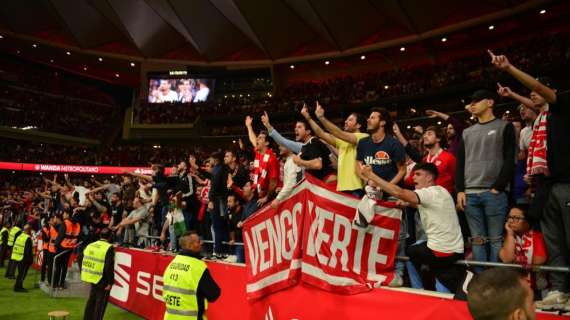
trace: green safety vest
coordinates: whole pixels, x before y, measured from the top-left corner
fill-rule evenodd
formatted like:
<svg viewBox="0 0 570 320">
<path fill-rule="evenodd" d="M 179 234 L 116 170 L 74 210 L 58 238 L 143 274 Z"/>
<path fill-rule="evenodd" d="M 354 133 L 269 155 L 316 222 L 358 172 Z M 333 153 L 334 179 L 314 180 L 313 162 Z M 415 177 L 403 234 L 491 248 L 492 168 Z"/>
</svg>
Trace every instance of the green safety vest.
<svg viewBox="0 0 570 320">
<path fill-rule="evenodd" d="M 87 246 L 84 250 L 84 256 L 82 261 L 81 278 L 82 281 L 94 284 L 97 284 L 102 278 L 105 265 L 105 259 L 107 252 L 112 245 L 106 241 L 102 240 L 99 240 Z"/>
<path fill-rule="evenodd" d="M 16 239 L 16 234 L 22 230 L 17 226 L 13 226 L 10 230 L 8 240 L 8 246 L 12 246 L 14 245 L 15 237 Z"/>
<path fill-rule="evenodd" d="M 164 316 L 164 320 L 193 319 L 197 319 L 198 313 L 198 303 L 196 294 L 199 282 L 204 272 L 207 268 L 206 263 L 201 260 L 191 257 L 181 255 L 177 255 L 171 262 L 166 269 L 163 278 L 163 297 L 166 309 Z M 207 301 L 205 301 L 203 319 L 206 319 L 205 312 L 207 305 Z"/>
<path fill-rule="evenodd" d="M 16 239 L 14 243 L 12 252 L 11 259 L 18 262 L 23 260 L 26 242 L 29 238 L 29 236 L 25 233 L 21 233 Z"/>
</svg>

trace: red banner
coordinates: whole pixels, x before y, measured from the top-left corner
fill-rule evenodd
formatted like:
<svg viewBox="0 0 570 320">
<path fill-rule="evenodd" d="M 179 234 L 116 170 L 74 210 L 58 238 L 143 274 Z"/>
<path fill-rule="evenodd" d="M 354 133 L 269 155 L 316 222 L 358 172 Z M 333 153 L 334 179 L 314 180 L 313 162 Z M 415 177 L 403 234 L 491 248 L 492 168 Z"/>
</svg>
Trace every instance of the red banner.
<svg viewBox="0 0 570 320">
<path fill-rule="evenodd" d="M 276 210 L 268 206 L 261 210 L 245 222 L 243 233 L 246 254 L 248 282 L 246 290 L 249 299 L 259 298 L 276 291 L 295 285 L 299 280 L 323 289 L 339 293 L 352 294 L 371 290 L 375 286 L 385 285 L 393 279 L 394 260 L 397 248 L 401 213 L 392 203 L 383 202 L 376 205 L 376 216 L 368 228 L 359 228 L 351 225 L 359 199 L 335 191 L 315 178 L 309 176 L 305 180 L 296 186 L 291 197 L 282 203 Z"/>
<path fill-rule="evenodd" d="M 52 164 L 38 164 L 24 163 L 4 162 L 0 162 L 0 170 L 30 171 L 43 172 L 73 173 L 88 174 L 106 174 L 119 175 L 127 172 L 131 172 L 150 175 L 153 173 L 150 167 L 129 167 L 107 166 L 94 166 L 74 165 Z M 165 174 L 169 175 L 172 171 L 172 168 L 165 168 Z"/>
<path fill-rule="evenodd" d="M 216 262 L 208 262 L 208 268 L 212 276 L 221 288 L 221 295 L 217 301 L 208 304 L 207 317 L 211 320 L 234 318 L 255 320 L 262 319 L 375 319 L 379 318 L 417 320 L 432 319 L 444 320 L 471 319 L 465 302 L 450 300 L 434 293 L 419 294 L 417 290 L 412 292 L 405 292 L 409 289 L 374 289 L 364 294 L 354 295 L 341 295 L 318 289 L 308 285 L 300 284 L 259 299 L 247 301 L 245 288 L 248 278 L 245 266 Z M 173 257 L 141 250 L 116 248 L 115 285 L 111 293 L 111 302 L 146 319 L 154 320 L 163 319 L 164 305 L 161 298 L 162 292 L 162 276 L 165 268 Z M 537 320 L 561 320 L 565 317 L 538 313 Z"/>
</svg>

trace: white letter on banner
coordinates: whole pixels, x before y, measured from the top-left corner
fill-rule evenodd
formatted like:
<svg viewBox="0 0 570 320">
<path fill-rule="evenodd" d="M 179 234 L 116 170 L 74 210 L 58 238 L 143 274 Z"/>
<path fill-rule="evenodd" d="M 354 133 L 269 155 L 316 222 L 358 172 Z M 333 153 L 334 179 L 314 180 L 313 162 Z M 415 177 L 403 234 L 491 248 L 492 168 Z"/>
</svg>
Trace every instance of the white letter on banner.
<svg viewBox="0 0 570 320">
<path fill-rule="evenodd" d="M 257 274 L 258 258 L 257 244 L 254 237 L 252 235 L 253 241 L 254 239 L 253 244 L 249 236 L 249 232 L 245 231 L 243 234 L 248 248 L 248 251 L 251 269 L 254 276 Z"/>
<path fill-rule="evenodd" d="M 307 248 L 307 255 L 314 257 L 316 253 L 315 252 L 315 234 L 318 224 L 318 216 L 315 212 L 314 214 L 312 209 L 314 205 L 312 201 L 308 201 L 308 205 L 309 209 L 306 215 L 307 218 L 310 217 L 313 219 L 309 230 Z"/>
<path fill-rule="evenodd" d="M 270 248 L 270 259 L 272 265 L 275 257 L 278 264 L 282 262 L 281 247 L 281 243 L 282 233 L 279 222 L 279 216 L 275 214 L 273 224 L 271 219 L 266 219 L 266 227 L 268 231 Z"/>
<path fill-rule="evenodd" d="M 265 221 L 261 223 L 260 223 L 252 228 L 253 234 L 254 232 L 256 239 L 257 244 L 258 242 L 259 262 L 260 260 L 259 267 L 259 271 L 262 272 L 271 267 L 271 260 L 267 261 L 266 262 L 265 256 L 265 252 L 269 247 L 269 242 L 262 239 L 261 231 L 265 228 Z"/>
<path fill-rule="evenodd" d="M 162 293 L 163 287 L 162 285 L 163 281 L 163 277 L 158 275 L 156 275 L 154 276 L 153 285 L 153 289 L 152 294 L 154 298 L 160 301 L 163 301 Z"/>
<path fill-rule="evenodd" d="M 287 227 L 292 227 L 292 220 L 291 212 L 288 210 L 281 211 L 280 220 L 281 229 L 284 234 L 281 239 L 281 245 L 282 255 L 285 260 L 291 260 L 293 255 L 294 247 L 293 248 L 294 240 L 292 234 L 294 231 L 290 229 L 287 229 Z M 289 250 L 287 250 L 287 240 L 289 240 Z M 287 225 L 285 221 L 285 220 L 287 220 Z"/>
<path fill-rule="evenodd" d="M 361 271 L 361 265 L 362 253 L 364 241 L 366 234 L 366 229 L 360 228 L 356 227 L 358 228 L 352 229 L 357 231 L 357 236 L 354 255 L 353 270 L 355 273 L 359 274 Z"/>
<path fill-rule="evenodd" d="M 303 204 L 299 202 L 298 202 L 293 206 L 292 210 L 293 222 L 293 238 L 288 240 L 292 248 L 295 248 L 299 240 L 299 226 L 303 221 Z M 300 217 L 301 221 L 297 221 Z"/>
<path fill-rule="evenodd" d="M 137 286 L 136 288 L 136 292 L 141 294 L 144 295 L 149 295 L 151 290 L 150 285 L 148 281 L 151 277 L 151 274 L 146 272 L 140 271 L 137 275 L 137 283 L 143 286 L 143 288 L 141 288 Z"/>
<path fill-rule="evenodd" d="M 318 207 L 317 206 L 315 210 L 317 215 L 318 225 L 318 231 L 316 237 L 315 244 L 318 261 L 323 265 L 327 265 L 329 257 L 321 254 L 321 247 L 323 243 L 328 243 L 330 239 L 330 235 L 324 231 L 326 220 L 330 220 L 332 223 L 333 217 L 333 213 Z"/>
<path fill-rule="evenodd" d="M 376 263 L 386 264 L 387 256 L 382 254 L 378 254 L 379 243 L 380 245 L 381 238 L 390 239 L 390 240 L 394 238 L 394 232 L 395 231 L 379 227 L 373 227 L 372 232 L 372 237 L 370 250 L 368 262 L 368 274 L 367 279 L 381 282 L 386 278 L 385 276 L 376 274 Z"/>
<path fill-rule="evenodd" d="M 347 265 L 348 261 L 348 252 L 347 247 L 350 242 L 351 238 L 351 233 L 352 229 L 351 222 L 348 218 L 338 214 L 335 214 L 334 226 L 333 233 L 333 238 L 331 246 L 331 257 L 329 263 L 329 267 L 336 268 L 337 261 L 336 251 L 341 251 L 341 263 L 343 271 L 348 271 Z M 344 231 L 344 236 L 342 240 L 340 240 L 340 233 L 341 226 Z"/>
</svg>

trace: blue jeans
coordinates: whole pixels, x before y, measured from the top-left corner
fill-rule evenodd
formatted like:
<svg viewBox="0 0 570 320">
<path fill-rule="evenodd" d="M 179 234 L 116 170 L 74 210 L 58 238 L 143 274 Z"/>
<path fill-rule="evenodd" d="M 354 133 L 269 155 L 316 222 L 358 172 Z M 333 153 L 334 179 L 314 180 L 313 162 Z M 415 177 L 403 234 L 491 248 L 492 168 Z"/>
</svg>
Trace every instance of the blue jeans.
<svg viewBox="0 0 570 320">
<path fill-rule="evenodd" d="M 400 225 L 400 231 L 398 241 L 397 256 L 406 256 L 406 239 L 409 237 L 406 218 L 403 213 Z M 395 266 L 395 271 L 399 276 L 403 278 L 405 270 L 406 263 L 403 261 L 396 261 Z"/>
<path fill-rule="evenodd" d="M 467 220 L 471 233 L 473 256 L 474 260 L 479 261 L 484 261 L 497 262 L 499 253 L 502 246 L 504 226 L 507 212 L 508 202 L 507 196 L 505 192 L 499 192 L 497 195 L 489 191 L 470 194 L 466 194 L 466 205 L 465 212 Z"/>
</svg>

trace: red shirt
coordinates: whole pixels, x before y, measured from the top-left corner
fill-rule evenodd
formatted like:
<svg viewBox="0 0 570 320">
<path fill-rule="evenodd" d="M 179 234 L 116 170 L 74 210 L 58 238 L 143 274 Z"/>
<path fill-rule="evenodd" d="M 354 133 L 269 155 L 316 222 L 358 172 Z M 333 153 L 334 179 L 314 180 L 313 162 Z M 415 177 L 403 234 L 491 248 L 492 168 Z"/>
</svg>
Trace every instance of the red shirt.
<svg viewBox="0 0 570 320">
<path fill-rule="evenodd" d="M 437 185 L 444 187 L 452 195 L 454 191 L 454 180 L 456 168 L 456 160 L 455 156 L 446 150 L 441 149 L 435 156 L 426 155 L 422 161 L 426 163 L 434 163 L 438 170 L 438 177 L 435 181 Z M 406 184 L 413 186 L 413 177 L 414 173 L 412 172 L 406 181 Z"/>
<path fill-rule="evenodd" d="M 257 193 L 260 198 L 265 196 L 268 190 L 270 181 L 271 179 L 279 180 L 279 162 L 272 150 L 268 148 L 263 154 L 256 151 L 255 155 L 254 166 L 254 171 L 253 186 Z"/>
</svg>

